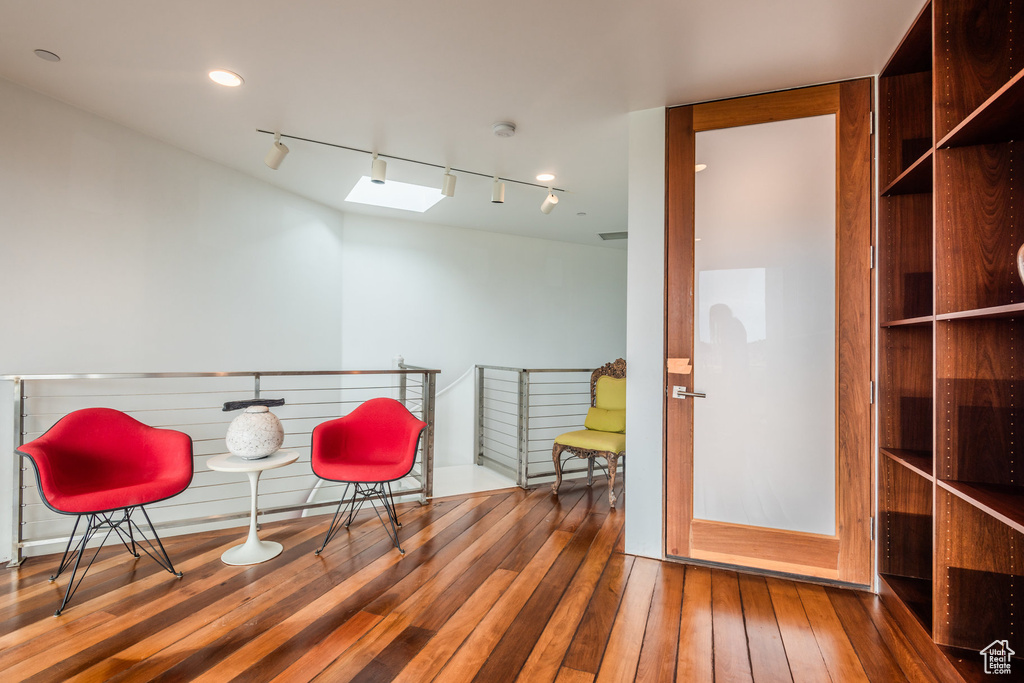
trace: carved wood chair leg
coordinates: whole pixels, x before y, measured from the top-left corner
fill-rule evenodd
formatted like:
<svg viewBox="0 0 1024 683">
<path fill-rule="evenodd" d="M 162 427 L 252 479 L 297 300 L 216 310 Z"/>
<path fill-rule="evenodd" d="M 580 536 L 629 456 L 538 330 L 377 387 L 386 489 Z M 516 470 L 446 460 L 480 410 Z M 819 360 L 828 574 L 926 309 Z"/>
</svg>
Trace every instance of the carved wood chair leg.
<svg viewBox="0 0 1024 683">
<path fill-rule="evenodd" d="M 560 457 L 563 447 L 559 444 L 554 444 L 552 451 L 552 458 L 554 465 L 556 478 L 552 485 L 552 493 L 557 496 L 562 479 L 562 471 Z"/>
<path fill-rule="evenodd" d="M 616 477 L 617 463 L 617 455 L 609 455 L 607 458 L 609 473 L 609 491 L 608 491 L 610 506 L 613 510 L 615 507 L 616 497 L 614 491 Z"/>
<path fill-rule="evenodd" d="M 586 460 L 588 461 L 587 476 L 587 486 L 589 487 L 593 485 L 594 458 L 595 457 L 591 456 Z"/>
</svg>

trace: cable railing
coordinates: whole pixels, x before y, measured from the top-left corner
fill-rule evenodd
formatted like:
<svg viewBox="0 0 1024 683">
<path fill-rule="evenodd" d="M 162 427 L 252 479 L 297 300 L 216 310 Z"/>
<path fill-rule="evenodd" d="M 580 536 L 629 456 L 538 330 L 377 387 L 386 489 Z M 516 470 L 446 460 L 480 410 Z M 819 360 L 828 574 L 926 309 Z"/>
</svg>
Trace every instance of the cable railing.
<svg viewBox="0 0 1024 683">
<path fill-rule="evenodd" d="M 554 439 L 562 433 L 582 429 L 590 403 L 590 379 L 593 369 L 576 369 L 554 368 L 532 369 L 485 365 L 477 365 L 475 384 L 475 459 L 477 463 L 515 480 L 520 487 L 529 488 L 532 484 L 553 481 L 555 472 L 551 454 Z M 570 460 L 564 465 L 563 476 L 570 478 L 588 472 L 584 461 Z"/>
<path fill-rule="evenodd" d="M 42 434 L 66 414 L 82 408 L 103 407 L 118 409 L 149 425 L 183 431 L 193 439 L 194 473 L 191 485 L 181 495 L 146 507 L 157 528 L 193 527 L 249 517 L 250 493 L 247 478 L 208 469 L 206 459 L 226 452 L 225 436 L 228 426 L 237 413 L 223 412 L 223 402 L 253 398 L 285 398 L 285 405 L 273 408 L 285 431 L 282 449 L 299 451 L 297 463 L 265 472 L 260 480 L 259 516 L 282 515 L 337 505 L 344 489 L 342 484 L 319 480 L 312 472 L 310 462 L 311 432 L 318 423 L 345 415 L 370 398 L 384 396 L 398 399 L 428 425 L 420 444 L 413 471 L 394 488 L 394 496 L 417 496 L 422 503 L 433 495 L 434 404 L 437 370 L 404 365 L 394 370 L 258 372 L 77 374 L 0 376 L 14 386 L 14 447 L 10 452 L 14 486 L 11 567 L 20 564 L 26 550 L 67 542 L 75 517 L 56 513 L 45 506 L 38 491 L 33 466 L 13 450 Z"/>
</svg>

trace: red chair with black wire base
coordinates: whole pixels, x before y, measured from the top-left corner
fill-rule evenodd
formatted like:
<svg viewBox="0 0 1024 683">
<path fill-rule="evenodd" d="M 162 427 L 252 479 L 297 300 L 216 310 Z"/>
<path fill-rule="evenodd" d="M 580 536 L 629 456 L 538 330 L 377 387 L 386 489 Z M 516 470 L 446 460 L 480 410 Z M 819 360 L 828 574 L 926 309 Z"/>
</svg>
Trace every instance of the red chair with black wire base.
<svg viewBox="0 0 1024 683">
<path fill-rule="evenodd" d="M 77 517 L 56 574 L 50 577 L 51 583 L 71 566 L 71 575 L 63 600 L 53 616 L 59 616 L 73 596 L 106 541 L 114 532 L 132 555 L 138 559 L 140 548 L 166 570 L 180 579 L 182 573 L 176 571 L 143 506 L 175 496 L 187 488 L 193 476 L 192 441 L 188 435 L 177 431 L 150 427 L 119 411 L 106 408 L 89 408 L 69 413 L 40 437 L 18 448 L 17 452 L 31 461 L 35 468 L 39 493 L 45 505 L 55 512 Z M 105 531 L 102 540 L 79 573 L 86 546 L 96 534 Z M 150 541 L 134 519 L 137 510 L 141 512 L 155 541 Z M 76 542 L 75 536 L 84 517 L 86 529 Z"/>
<path fill-rule="evenodd" d="M 311 462 L 313 471 L 320 479 L 346 483 L 345 489 L 321 547 L 314 552 L 317 556 L 343 527 L 348 528 L 365 501 L 369 500 L 396 548 L 404 555 L 398 536 L 399 524 L 390 484 L 409 475 L 413 467 L 420 438 L 427 424 L 414 416 L 398 401 L 388 398 L 376 398 L 365 402 L 346 416 L 317 425 L 312 434 Z M 346 513 L 341 512 L 352 486 L 354 491 Z M 386 519 L 372 502 L 379 499 L 386 514 Z"/>
</svg>

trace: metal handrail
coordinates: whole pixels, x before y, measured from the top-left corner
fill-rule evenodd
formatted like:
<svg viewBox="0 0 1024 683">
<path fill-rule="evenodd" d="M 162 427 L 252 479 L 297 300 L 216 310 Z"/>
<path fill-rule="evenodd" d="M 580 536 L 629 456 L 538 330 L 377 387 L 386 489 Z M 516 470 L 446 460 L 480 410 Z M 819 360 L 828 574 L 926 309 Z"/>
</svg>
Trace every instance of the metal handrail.
<svg viewBox="0 0 1024 683">
<path fill-rule="evenodd" d="M 182 431 L 199 431 L 193 440 L 204 451 L 220 439 L 206 436 L 219 425 L 226 427 L 226 420 L 211 420 L 210 412 L 222 408 L 209 398 L 213 395 L 234 396 L 244 392 L 260 396 L 262 379 L 284 377 L 306 378 L 327 377 L 393 376 L 398 386 L 377 380 L 366 385 L 301 387 L 298 380 L 287 388 L 269 388 L 271 392 L 339 391 L 336 401 L 304 400 L 299 396 L 287 407 L 305 411 L 312 407 L 334 406 L 337 410 L 328 415 L 284 415 L 280 418 L 286 426 L 291 421 L 320 421 L 337 417 L 370 397 L 354 399 L 351 391 L 379 395 L 381 391 L 399 391 L 399 399 L 428 423 L 409 483 L 416 486 L 396 491 L 396 495 L 418 495 L 422 503 L 433 496 L 434 429 L 436 377 L 440 370 L 404 365 L 396 369 L 196 372 L 9 374 L 0 376 L 0 380 L 13 383 L 14 392 L 14 448 L 11 453 L 14 478 L 11 561 L 9 566 L 20 565 L 25 548 L 66 542 L 66 536 L 54 538 L 26 538 L 25 529 L 29 524 L 47 528 L 48 534 L 63 515 L 52 513 L 39 503 L 26 501 L 26 492 L 35 490 L 35 482 L 26 482 L 25 472 L 31 467 L 13 452 L 26 441 L 26 435 L 40 433 L 75 406 L 87 407 L 110 399 L 129 404 L 121 409 L 128 413 L 174 413 L 174 427 Z M 170 519 L 156 524 L 156 528 L 171 528 L 246 518 L 249 514 L 249 494 L 216 498 L 214 493 L 213 501 L 244 501 L 244 510 L 195 517 Z M 104 394 L 102 387 L 105 382 L 124 380 L 151 380 L 158 382 L 170 379 L 197 380 L 198 387 L 191 391 L 146 391 L 136 387 L 113 387 Z M 257 514 L 266 515 L 297 511 L 336 505 L 338 501 L 316 502 L 309 500 L 304 504 L 261 507 Z M 89 393 L 61 392 L 55 384 L 61 382 L 77 383 L 86 380 L 99 382 L 98 388 L 84 387 Z M 237 382 L 211 391 L 206 382 L 220 378 L 252 378 L 250 388 L 239 387 Z M 296 432 L 287 432 L 285 437 L 308 437 L 310 428 L 295 423 Z M 156 506 L 165 512 L 173 508 L 185 509 L 199 501 Z M 222 483 L 205 483 L 197 487 L 215 491 L 218 486 L 232 486 L 237 483 L 228 480 Z M 260 495 L 280 496 L 299 492 L 303 489 L 290 488 Z M 204 405 L 181 406 L 188 396 L 200 397 Z M 51 516 L 29 521 L 23 516 L 27 508 L 34 514 Z M 274 474 L 269 480 L 297 479 L 299 475 Z M 48 387 L 37 393 L 28 390 L 28 385 L 38 384 Z M 199 452 L 194 457 L 204 459 L 216 453 Z M 190 421 L 183 411 L 195 411 L 197 415 Z M 155 399 L 157 406 L 143 399 Z M 333 412 L 321 409 L 318 413 Z M 305 445 L 291 448 L 309 448 Z"/>
<path fill-rule="evenodd" d="M 328 376 L 351 375 L 438 374 L 441 370 L 407 366 L 400 369 L 376 370 L 309 371 L 241 371 L 219 372 L 177 372 L 155 373 L 80 373 L 21 375 L 0 375 L 0 380 L 8 381 L 29 380 L 68 380 L 91 379 L 148 379 L 171 378 L 197 378 L 270 376 Z"/>
</svg>

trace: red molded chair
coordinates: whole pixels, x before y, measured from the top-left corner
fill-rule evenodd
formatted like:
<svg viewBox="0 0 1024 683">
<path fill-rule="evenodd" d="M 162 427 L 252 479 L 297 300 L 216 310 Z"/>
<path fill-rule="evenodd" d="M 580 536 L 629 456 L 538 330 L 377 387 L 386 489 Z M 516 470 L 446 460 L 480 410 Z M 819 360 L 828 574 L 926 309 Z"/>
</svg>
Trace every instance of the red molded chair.
<svg viewBox="0 0 1024 683">
<path fill-rule="evenodd" d="M 50 577 L 51 583 L 74 562 L 64 599 L 54 615 L 59 616 L 81 583 L 102 546 L 113 531 L 136 559 L 139 547 L 165 569 L 179 578 L 183 575 L 175 570 L 143 506 L 175 496 L 185 490 L 191 482 L 193 471 L 192 438 L 181 432 L 150 427 L 121 412 L 106 408 L 91 408 L 71 412 L 40 437 L 20 447 L 17 452 L 32 461 L 36 472 L 39 492 L 46 506 L 57 513 L 78 516 L 56 574 Z M 107 531 L 75 583 L 75 579 L 87 544 L 98 531 Z M 137 508 L 141 511 L 156 541 L 155 547 L 132 517 Z M 86 530 L 72 549 L 78 527 L 84 516 L 86 520 Z"/>
<path fill-rule="evenodd" d="M 420 438 L 427 424 L 414 416 L 398 401 L 388 398 L 376 398 L 365 402 L 346 416 L 317 425 L 312 434 L 311 462 L 313 471 L 320 479 L 347 483 L 323 544 L 315 552 L 318 556 L 330 540 L 344 527 L 349 526 L 365 501 L 375 498 L 381 502 L 387 515 L 385 521 L 377 507 L 373 506 L 395 546 L 404 555 L 397 535 L 401 525 L 398 521 L 390 484 L 407 476 L 412 470 Z M 352 485 L 355 489 L 342 525 L 342 509 Z"/>
</svg>

